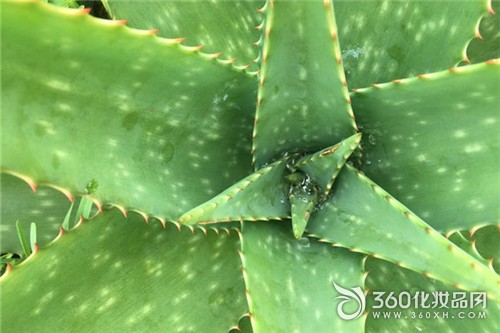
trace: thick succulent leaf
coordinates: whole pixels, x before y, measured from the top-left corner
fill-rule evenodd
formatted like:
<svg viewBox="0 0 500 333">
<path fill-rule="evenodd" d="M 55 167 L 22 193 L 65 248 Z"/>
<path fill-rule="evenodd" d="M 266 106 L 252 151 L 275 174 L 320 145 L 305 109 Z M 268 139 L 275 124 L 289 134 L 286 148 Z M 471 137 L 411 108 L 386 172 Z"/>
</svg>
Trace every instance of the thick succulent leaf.
<svg viewBox="0 0 500 333">
<path fill-rule="evenodd" d="M 340 173 L 330 198 L 310 219 L 307 230 L 317 237 L 337 245 L 381 258 L 466 290 L 488 291 L 489 297 L 500 300 L 500 277 L 479 261 L 473 258 L 429 226 L 386 192 L 361 173 L 351 167 L 346 165 Z"/>
<path fill-rule="evenodd" d="M 295 166 L 307 174 L 320 186 L 323 191 L 323 197 L 327 197 L 336 178 L 341 169 L 354 150 L 356 149 L 361 139 L 361 134 L 359 133 L 331 147 L 325 149 L 314 154 L 304 157 L 298 161 Z"/>
<path fill-rule="evenodd" d="M 473 233 L 472 238 L 474 247 L 481 255 L 481 256 L 490 261 L 490 265 L 496 272 L 500 274 L 500 225 L 492 225 L 481 228 Z"/>
<path fill-rule="evenodd" d="M 476 29 L 483 14 L 487 12 L 487 0 L 475 1 L 438 1 L 418 0 L 401 2 L 384 0 L 368 1 L 335 1 L 341 50 L 348 83 L 351 88 L 365 87 L 374 84 L 414 76 L 418 74 L 434 72 L 455 66 L 464 59 L 466 47 L 470 39 L 474 38 Z"/>
<path fill-rule="evenodd" d="M 271 1 L 266 9 L 266 15 L 261 72 L 254 131 L 254 158 L 257 168 L 287 152 L 313 152 L 331 145 L 353 134 L 355 130 L 355 125 L 340 60 L 340 52 L 336 36 L 336 29 L 332 6 L 319 0 L 303 1 Z"/>
<path fill-rule="evenodd" d="M 156 220 L 146 224 L 140 215 L 132 213 L 126 220 L 117 209 L 103 214 L 64 235 L 49 247 L 40 250 L 32 257 L 20 265 L 15 267 L 3 277 L 1 285 L 2 332 L 53 332 L 55 327 L 59 332 L 127 332 L 150 331 L 177 332 L 227 332 L 229 328 L 236 325 L 241 314 L 247 312 L 245 300 L 244 285 L 238 253 L 239 239 L 236 232 L 217 234 L 210 229 L 206 235 L 199 229 L 192 230 L 184 227 L 179 230 L 172 224 L 168 224 L 166 231 Z"/>
<path fill-rule="evenodd" d="M 362 142 L 365 160 L 362 170 L 374 181 L 438 230 L 444 232 L 456 230 L 471 229 L 475 226 L 496 223 L 500 220 L 500 169 L 497 164 L 500 151 L 500 96 L 498 89 L 500 70 L 500 63 L 492 62 L 463 67 L 451 71 L 441 72 L 399 82 L 360 90 L 353 95 L 353 104 L 358 122 L 364 133 Z"/>
<path fill-rule="evenodd" d="M 481 304 L 472 309 L 466 308 L 452 308 L 452 300 L 461 294 L 453 294 L 461 291 L 435 280 L 427 278 L 409 270 L 395 266 L 387 262 L 371 259 L 365 264 L 370 273 L 366 280 L 366 287 L 372 291 L 386 291 L 382 299 L 389 296 L 389 292 L 395 292 L 394 297 L 398 298 L 400 294 L 407 292 L 413 295 L 421 295 L 425 293 L 429 296 L 425 303 L 429 306 L 428 310 L 414 306 L 416 299 L 412 299 L 412 305 L 406 309 L 400 307 L 392 308 L 383 307 L 379 309 L 373 309 L 368 315 L 366 323 L 366 332 L 375 333 L 385 333 L 390 326 L 390 332 L 427 332 L 431 333 L 438 332 L 456 333 L 463 332 L 498 332 L 500 328 L 499 317 L 500 319 L 500 304 L 490 299 L 486 299 L 486 308 L 482 309 Z M 440 303 L 433 307 L 434 298 L 439 294 L 450 295 L 447 302 L 443 296 L 442 300 L 448 307 L 440 308 Z M 368 309 L 372 308 L 379 301 L 374 301 L 373 292 L 367 296 Z M 390 313 L 391 318 L 384 318 L 383 312 Z M 394 318 L 395 313 L 401 313 L 400 318 Z M 480 313 L 484 313 L 485 319 L 479 318 Z M 378 311 L 379 318 L 374 317 Z M 470 320 L 469 315 L 476 317 Z M 421 296 L 416 296 L 421 301 Z"/>
<path fill-rule="evenodd" d="M 488 265 L 488 261 L 478 252 L 473 242 L 467 239 L 462 233 L 457 231 L 447 236 L 448 239 L 462 249 L 462 250 L 470 255 L 485 265 Z"/>
<path fill-rule="evenodd" d="M 104 0 L 112 17 L 116 19 L 126 19 L 129 25 L 135 28 L 146 29 L 157 29 L 159 36 L 170 38 L 187 38 L 182 44 L 192 46 L 204 46 L 204 51 L 210 53 L 222 52 L 222 58 L 227 59 L 236 58 L 235 65 L 249 65 L 257 59 L 259 48 L 253 44 L 259 40 L 261 33 L 257 28 L 262 22 L 262 16 L 257 11 L 265 4 L 265 0 L 226 1 L 222 0 L 212 1 L 197 1 L 157 0 L 144 2 L 125 0 Z"/>
<path fill-rule="evenodd" d="M 9 46 L 2 51 L 3 68 L 2 73 L 2 167 L 30 176 L 35 181 L 54 183 L 75 192 L 82 191 L 89 180 L 96 179 L 99 185 L 94 196 L 98 199 L 136 208 L 173 220 L 187 210 L 207 200 L 251 172 L 250 142 L 255 104 L 255 80 L 245 74 L 164 40 L 126 28 L 115 22 L 99 20 L 75 11 L 60 9 L 40 3 L 2 3 L 3 44 Z M 227 166 L 221 171 L 221 160 Z"/>
<path fill-rule="evenodd" d="M 468 57 L 472 63 L 477 63 L 496 58 L 500 58 L 500 1 L 494 0 L 492 3 L 490 12 L 483 17 L 479 26 L 480 37 L 471 41 L 467 49 L 467 53 Z"/>
<path fill-rule="evenodd" d="M 291 208 L 291 212 L 292 226 L 293 233 L 296 239 L 301 239 L 312 212 L 314 208 L 318 201 L 319 197 L 318 193 L 314 192 L 314 191 L 310 193 L 300 187 L 292 188 L 290 192 L 289 199 Z"/>
<path fill-rule="evenodd" d="M 348 288 L 363 286 L 364 272 L 362 256 L 306 238 L 296 241 L 291 232 L 290 222 L 266 222 L 258 223 L 244 222 L 242 228 L 242 259 L 244 267 L 247 297 L 251 315 L 252 326 L 254 333 L 283 332 L 362 332 L 364 317 L 349 321 L 344 320 L 336 315 L 336 307 L 339 301 L 334 300 L 337 295 L 332 283 Z M 357 310 L 345 306 L 345 312 Z"/>
<path fill-rule="evenodd" d="M 229 333 L 253 333 L 253 329 L 252 329 L 250 317 L 249 315 L 244 315 L 240 320 L 238 324 L 239 325 L 235 327 L 230 330 Z"/>
<path fill-rule="evenodd" d="M 277 219 L 286 218 L 290 216 L 290 205 L 287 199 L 288 189 L 288 185 L 284 182 L 284 178 L 286 171 L 286 160 L 283 159 L 259 170 L 238 182 L 212 199 L 201 205 L 185 213 L 179 218 L 179 222 L 184 224 L 207 223 L 238 221 L 244 220 L 249 221 Z"/>
<path fill-rule="evenodd" d="M 29 234 L 30 224 L 33 222 L 37 224 L 37 243 L 41 245 L 46 244 L 52 240 L 58 235 L 60 227 L 71 205 L 67 197 L 62 193 L 52 188 L 44 186 L 39 186 L 35 192 L 22 180 L 14 176 L 0 172 L 0 253 L 12 252 L 13 253 L 22 253 L 22 248 L 17 236 L 16 225 L 16 221 L 19 220 L 25 233 Z"/>
</svg>

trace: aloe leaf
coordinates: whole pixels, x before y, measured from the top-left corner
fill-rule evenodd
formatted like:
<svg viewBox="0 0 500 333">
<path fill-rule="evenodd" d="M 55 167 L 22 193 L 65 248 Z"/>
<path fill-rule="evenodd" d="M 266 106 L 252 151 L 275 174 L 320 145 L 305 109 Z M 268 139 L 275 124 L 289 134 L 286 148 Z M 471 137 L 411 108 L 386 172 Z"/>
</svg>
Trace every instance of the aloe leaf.
<svg viewBox="0 0 500 333">
<path fill-rule="evenodd" d="M 307 174 L 320 186 L 323 191 L 323 198 L 327 197 L 339 172 L 347 160 L 358 145 L 361 139 L 361 134 L 358 133 L 335 145 L 324 149 L 316 153 L 302 158 L 296 163 L 295 167 L 301 170 Z"/>
<path fill-rule="evenodd" d="M 340 63 L 340 52 L 336 36 L 336 29 L 332 6 L 327 2 L 325 7 L 324 1 L 270 1 L 265 10 L 266 16 L 261 71 L 254 130 L 254 158 L 257 168 L 279 157 L 281 153 L 310 152 L 320 150 L 353 134 L 356 128 L 345 83 L 343 69 Z"/>
<path fill-rule="evenodd" d="M 35 248 L 37 243 L 37 228 L 36 223 L 34 223 L 32 222 L 30 226 L 30 247 L 31 251 L 34 251 Z"/>
<path fill-rule="evenodd" d="M 352 96 L 357 119 L 364 134 L 362 142 L 365 160 L 362 170 L 374 181 L 438 230 L 444 232 L 467 229 L 482 225 L 497 223 L 500 219 L 500 211 L 498 207 L 500 192 L 500 169 L 497 164 L 500 151 L 500 122 L 498 84 L 500 72 L 500 62 L 491 62 L 468 66 L 389 84 L 367 89 L 361 89 Z"/>
<path fill-rule="evenodd" d="M 16 229 L 18 237 L 18 240 L 21 245 L 25 257 L 29 257 L 31 253 L 31 249 L 28 245 L 28 243 L 25 236 L 21 225 L 19 221 L 16 221 Z"/>
<path fill-rule="evenodd" d="M 100 185 L 94 197 L 100 200 L 138 209 L 173 220 L 186 211 L 204 202 L 251 172 L 251 136 L 256 96 L 254 78 L 221 63 L 169 41 L 123 27 L 122 23 L 95 19 L 80 12 L 36 3 L 2 3 L 3 43 L 10 46 L 2 51 L 2 62 L 10 64 L 2 69 L 2 167 L 29 176 L 35 181 L 54 183 L 73 192 L 83 193 L 88 182 L 95 179 Z M 226 168 L 221 172 L 220 161 L 226 161 Z"/>
<path fill-rule="evenodd" d="M 81 331 L 86 332 L 162 331 L 169 332 L 222 332 L 237 324 L 240 315 L 247 312 L 241 266 L 238 255 L 239 239 L 236 232 L 216 234 L 212 229 L 205 234 L 200 229 L 178 228 L 169 223 L 165 230 L 161 224 L 153 220 L 147 225 L 140 215 L 131 213 L 127 219 L 117 210 L 106 212 L 63 235 L 47 248 L 42 248 L 28 260 L 13 268 L 4 276 L 1 283 L 2 329 L 9 332 L 53 332 L 55 326 L 61 332 Z M 137 299 L 142 300 L 138 306 Z"/>
<path fill-rule="evenodd" d="M 487 11 L 488 0 L 476 1 L 435 1 L 419 0 L 402 2 L 377 0 L 375 1 L 335 1 L 340 43 L 342 50 L 342 56 L 348 83 L 351 88 L 365 87 L 375 83 L 380 83 L 437 71 L 453 67 L 464 59 L 467 44 L 475 35 L 475 30 L 481 18 Z"/>
<path fill-rule="evenodd" d="M 65 230 L 69 230 L 71 227 L 70 222 L 71 222 L 70 218 L 71 220 L 72 211 L 73 213 L 74 202 L 72 202 L 70 207 L 67 212 L 61 225 L 61 227 Z"/>
<path fill-rule="evenodd" d="M 468 57 L 472 63 L 477 63 L 496 58 L 500 58 L 500 1 L 494 0 L 491 3 L 490 13 L 484 15 L 479 26 L 477 38 L 471 41 L 467 49 L 467 53 Z"/>
<path fill-rule="evenodd" d="M 447 237 L 448 239 L 462 249 L 462 250 L 470 255 L 485 265 L 488 265 L 488 261 L 479 253 L 474 245 L 474 243 L 463 236 L 461 232 L 455 232 L 448 236 Z"/>
<path fill-rule="evenodd" d="M 279 219 L 285 218 L 290 216 L 290 205 L 287 199 L 287 195 L 288 187 L 283 180 L 286 170 L 286 160 L 283 159 L 261 169 L 241 180 L 221 193 L 205 203 L 185 213 L 179 218 L 179 222 L 184 224 L 207 223 L 225 222 L 246 220 L 249 221 Z"/>
<path fill-rule="evenodd" d="M 164 0 L 148 1 L 146 5 L 138 1 L 120 0 L 105 0 L 104 2 L 112 17 L 116 19 L 126 19 L 129 25 L 135 28 L 146 29 L 157 29 L 159 36 L 170 38 L 187 38 L 182 44 L 195 47 L 203 45 L 205 52 L 212 53 L 222 52 L 222 59 L 235 59 L 235 65 L 250 65 L 256 61 L 258 54 L 258 47 L 254 44 L 259 40 L 261 32 L 256 28 L 262 23 L 262 17 L 257 11 L 265 4 L 265 0 L 239 1 L 190 1 Z"/>
<path fill-rule="evenodd" d="M 433 229 L 399 202 L 365 176 L 347 164 L 340 173 L 330 199 L 312 216 L 307 229 L 312 235 L 328 242 L 389 261 L 465 290 L 479 290 L 488 292 L 489 297 L 500 300 L 500 291 L 498 287 L 500 277 L 479 261 L 473 258 Z"/>
<path fill-rule="evenodd" d="M 228 332 L 230 333 L 253 333 L 253 329 L 252 329 L 250 317 L 249 315 L 244 315 L 240 320 L 237 326 L 233 328 Z"/>
<path fill-rule="evenodd" d="M 375 333 L 387 332 L 388 326 L 392 332 L 494 332 L 498 330 L 498 319 L 500 315 L 500 303 L 487 299 L 485 308 L 480 304 L 473 308 L 452 308 L 452 300 L 461 297 L 461 291 L 433 279 L 428 279 L 421 275 L 411 271 L 380 260 L 368 259 L 365 266 L 370 272 L 366 280 L 366 287 L 372 291 L 385 291 L 382 299 L 388 298 L 390 292 L 394 293 L 393 297 L 399 298 L 400 294 L 407 293 L 417 296 L 417 302 L 421 302 L 424 297 L 424 302 L 429 308 L 414 307 L 415 299 L 412 299 L 412 305 L 405 309 L 400 307 L 393 308 L 383 307 L 378 310 L 372 307 L 380 302 L 375 302 L 373 294 L 369 293 L 367 298 L 368 308 L 372 309 L 368 315 L 366 322 L 366 332 Z M 448 307 L 441 307 L 441 303 L 433 304 L 435 297 L 441 297 L 441 301 Z M 383 312 L 392 314 L 390 318 L 384 318 Z M 394 313 L 401 312 L 400 318 L 394 318 Z M 379 312 L 379 319 L 374 318 L 374 312 Z M 480 313 L 484 313 L 484 318 L 479 317 Z M 465 294 L 468 303 L 469 294 Z M 424 295 L 429 295 L 426 300 Z M 449 295 L 447 301 L 445 295 Z M 471 319 L 469 315 L 476 317 Z M 407 300 L 403 295 L 402 299 Z"/>
<path fill-rule="evenodd" d="M 305 238 L 298 242 L 290 232 L 290 224 L 286 221 L 257 223 L 244 222 L 242 226 L 242 249 L 241 254 L 245 275 L 247 299 L 250 309 L 253 333 L 265 332 L 363 332 L 364 317 L 349 321 L 343 320 L 336 313 L 338 300 L 334 300 L 337 295 L 332 283 L 348 288 L 363 286 L 364 272 L 362 256 Z M 345 305 L 345 312 L 356 311 L 355 307 Z"/>
<path fill-rule="evenodd" d="M 77 1 L 75 0 L 41 0 L 43 1 L 60 7 L 71 8 L 79 8 L 84 6 L 79 5 Z"/>
<path fill-rule="evenodd" d="M 22 180 L 14 176 L 0 172 L 0 201 L 1 205 L 0 224 L 0 253 L 12 252 L 20 254 L 23 250 L 17 236 L 16 225 L 16 220 L 19 220 L 21 227 L 25 230 L 29 230 L 31 222 L 37 222 L 37 242 L 40 246 L 46 244 L 57 236 L 59 228 L 70 205 L 68 198 L 62 193 L 52 188 L 45 186 L 38 186 L 35 192 Z"/>
<path fill-rule="evenodd" d="M 289 198 L 290 203 L 291 207 L 291 211 L 292 227 L 293 233 L 296 239 L 301 239 L 306 227 L 308 221 L 319 198 L 319 194 L 314 191 L 309 192 L 300 187 L 296 188 L 292 188 Z"/>
<path fill-rule="evenodd" d="M 474 249 L 481 254 L 481 256 L 488 260 L 491 267 L 493 269 L 500 274 L 500 226 L 496 225 L 491 225 L 479 229 L 473 233 L 472 238 Z"/>
<path fill-rule="evenodd" d="M 92 207 L 92 203 L 91 199 L 86 196 L 82 196 L 81 200 L 76 213 L 76 219 L 78 220 L 80 217 L 85 218 L 89 218 L 90 216 L 91 211 Z"/>
</svg>

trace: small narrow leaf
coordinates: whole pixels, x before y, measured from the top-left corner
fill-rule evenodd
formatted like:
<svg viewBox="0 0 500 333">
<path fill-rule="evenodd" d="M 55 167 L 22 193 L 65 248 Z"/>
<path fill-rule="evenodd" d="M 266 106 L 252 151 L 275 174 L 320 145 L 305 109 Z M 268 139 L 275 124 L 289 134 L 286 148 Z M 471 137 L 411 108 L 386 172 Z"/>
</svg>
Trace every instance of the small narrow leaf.
<svg viewBox="0 0 500 333">
<path fill-rule="evenodd" d="M 25 256 L 25 257 L 29 257 L 29 256 L 31 253 L 31 251 L 23 232 L 22 227 L 19 221 L 20 220 L 16 221 L 16 227 L 18 238 Z"/>
<path fill-rule="evenodd" d="M 70 218 L 72 214 L 74 203 L 73 201 L 71 204 L 71 205 L 66 214 L 62 224 L 62 228 L 65 230 L 69 230 L 70 228 Z"/>
<path fill-rule="evenodd" d="M 77 223 L 82 216 L 85 219 L 89 218 L 92 208 L 93 202 L 86 196 L 82 196 L 81 200 L 79 204 L 75 218 Z"/>
<path fill-rule="evenodd" d="M 30 230 L 30 248 L 32 252 L 35 250 L 35 247 L 37 243 L 37 228 L 36 223 L 31 223 Z"/>
</svg>

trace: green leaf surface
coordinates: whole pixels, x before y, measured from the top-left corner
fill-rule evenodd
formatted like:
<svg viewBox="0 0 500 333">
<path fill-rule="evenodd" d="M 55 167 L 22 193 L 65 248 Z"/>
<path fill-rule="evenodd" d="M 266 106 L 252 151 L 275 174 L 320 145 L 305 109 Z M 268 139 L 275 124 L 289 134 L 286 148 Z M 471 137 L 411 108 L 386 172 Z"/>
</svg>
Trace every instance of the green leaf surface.
<svg viewBox="0 0 500 333">
<path fill-rule="evenodd" d="M 283 159 L 261 169 L 241 180 L 209 201 L 187 212 L 179 218 L 179 222 L 184 224 L 207 223 L 238 221 L 244 220 L 249 221 L 277 219 L 286 218 L 290 216 L 290 205 L 287 199 L 288 186 L 283 179 L 287 170 L 286 167 L 286 160 Z"/>
<path fill-rule="evenodd" d="M 475 30 L 483 14 L 487 12 L 487 0 L 459 1 L 433 1 L 423 0 L 401 1 L 389 1 L 385 0 L 367 1 L 350 0 L 352 1 L 335 1 L 336 11 L 343 62 L 349 87 L 354 88 L 366 87 L 372 84 L 405 78 L 446 69 L 454 66 L 464 59 L 467 44 L 475 35 Z"/>
<path fill-rule="evenodd" d="M 24 257 L 28 257 L 31 253 L 31 249 L 28 245 L 28 242 L 23 230 L 19 221 L 16 221 L 16 229 L 18 237 L 18 240 L 21 245 L 22 249 L 24 253 Z"/>
<path fill-rule="evenodd" d="M 38 186 L 36 193 L 22 180 L 14 176 L 0 172 L 0 252 L 2 253 L 11 252 L 20 254 L 23 250 L 17 236 L 16 227 L 16 222 L 18 219 L 25 233 L 29 230 L 31 222 L 37 223 L 37 244 L 44 245 L 55 238 L 59 234 L 59 229 L 71 204 L 68 199 L 64 194 L 52 188 L 45 186 Z"/>
<path fill-rule="evenodd" d="M 230 330 L 229 333 L 253 333 L 253 329 L 252 329 L 250 317 L 249 315 L 244 315 L 240 320 L 238 324 L 239 325 L 235 327 Z"/>
<path fill-rule="evenodd" d="M 82 193 L 89 182 L 95 179 L 100 186 L 94 196 L 100 200 L 138 209 L 173 220 L 186 211 L 204 202 L 251 172 L 251 133 L 256 100 L 255 79 L 228 66 L 169 41 L 123 27 L 121 23 L 99 20 L 77 11 L 36 3 L 2 3 L 2 45 L 10 45 L 2 51 L 3 68 L 2 73 L 2 167 L 29 176 L 34 180 L 57 184 L 75 192 Z M 223 171 L 220 160 L 226 162 Z"/>
<path fill-rule="evenodd" d="M 43 1 L 60 7 L 71 8 L 79 8 L 80 6 L 76 0 L 41 0 Z"/>
<path fill-rule="evenodd" d="M 204 46 L 204 51 L 210 53 L 222 52 L 222 59 L 229 59 L 236 58 L 235 65 L 249 65 L 254 63 L 258 56 L 258 47 L 253 44 L 259 40 L 261 33 L 256 27 L 262 23 L 263 17 L 256 11 L 266 4 L 264 0 L 227 1 L 223 0 L 211 1 L 195 1 L 159 0 L 143 2 L 126 0 L 104 0 L 110 12 L 112 17 L 116 19 L 126 19 L 131 27 L 143 29 L 157 29 L 159 36 L 170 38 L 187 38 L 182 44 L 190 46 Z M 250 68 L 256 68 L 255 64 Z"/>
<path fill-rule="evenodd" d="M 323 1 L 275 1 L 267 4 L 261 72 L 254 131 L 254 159 L 257 169 L 284 153 L 312 152 L 325 148 L 353 134 L 356 126 L 354 122 L 347 88 L 343 85 L 345 80 L 342 66 L 336 61 L 340 59 L 340 52 L 336 36 L 336 29 L 332 6 L 325 6 Z"/>
<path fill-rule="evenodd" d="M 346 288 L 363 286 L 364 269 L 362 256 L 305 238 L 298 242 L 292 235 L 290 223 L 284 221 L 255 223 L 244 222 L 242 228 L 242 255 L 247 292 L 247 299 L 250 309 L 253 333 L 284 332 L 363 332 L 364 317 L 349 321 L 343 320 L 337 314 L 336 309 L 338 302 L 334 298 L 338 295 L 333 287 L 333 282 Z M 346 306 L 345 312 L 357 310 Z"/>
<path fill-rule="evenodd" d="M 444 232 L 467 229 L 480 225 L 496 223 L 500 220 L 500 169 L 497 164 L 500 151 L 500 99 L 499 88 L 500 62 L 489 62 L 437 73 L 426 76 L 383 85 L 378 88 L 361 89 L 352 96 L 357 119 L 364 134 L 362 143 L 365 162 L 361 169 L 374 181 L 438 230 Z"/>
<path fill-rule="evenodd" d="M 472 236 L 473 243 L 475 248 L 481 255 L 481 256 L 490 261 L 491 261 L 490 265 L 496 272 L 500 274 L 500 225 L 492 225 L 490 226 L 486 226 L 474 232 Z"/>
<path fill-rule="evenodd" d="M 429 226 L 381 188 L 355 169 L 346 165 L 340 173 L 330 199 L 312 216 L 307 229 L 312 235 L 329 242 L 356 251 L 372 255 L 408 268 L 462 289 L 487 291 L 491 298 L 500 300 L 500 277 L 494 273 L 486 266 L 463 251 Z"/>
<path fill-rule="evenodd" d="M 470 255 L 485 265 L 488 265 L 488 262 L 485 257 L 482 256 L 477 250 L 473 242 L 469 240 L 460 232 L 455 232 L 448 236 L 447 237 L 448 239 L 462 249 L 462 250 Z"/>
<path fill-rule="evenodd" d="M 117 209 L 103 213 L 64 235 L 49 247 L 40 250 L 32 257 L 3 276 L 1 284 L 2 332 L 53 332 L 55 328 L 61 332 L 226 332 L 238 323 L 238 318 L 247 311 L 244 292 L 244 284 L 238 252 L 239 240 L 236 232 L 218 234 L 210 229 L 206 235 L 200 229 L 178 228 L 169 222 L 166 229 L 156 220 L 146 224 L 141 216 L 132 212 L 126 220 Z"/>
<path fill-rule="evenodd" d="M 410 306 L 405 309 L 401 307 L 389 308 L 385 306 L 379 309 L 372 309 L 372 307 L 380 302 L 375 302 L 373 293 L 368 294 L 367 300 L 369 311 L 366 323 L 366 332 L 373 333 L 386 333 L 389 327 L 391 332 L 423 332 L 436 333 L 496 332 L 500 330 L 498 318 L 500 318 L 500 303 L 487 299 L 485 308 L 480 304 L 475 307 L 458 308 L 452 304 L 453 300 L 463 296 L 461 291 L 433 279 L 428 279 L 421 275 L 411 271 L 380 260 L 370 259 L 366 263 L 366 267 L 370 272 L 366 280 L 366 287 L 372 291 L 386 292 L 380 299 L 388 299 L 392 303 L 389 297 L 390 292 L 394 293 L 393 297 L 398 298 L 408 292 L 412 297 L 417 296 L 417 300 L 412 298 Z M 429 307 L 415 306 L 415 302 L 422 303 Z M 466 301 L 468 305 L 470 294 L 465 293 Z M 400 318 L 394 318 L 395 313 L 400 313 Z M 384 312 L 389 314 L 390 318 L 384 318 Z M 400 298 L 406 303 L 406 295 Z M 481 312 L 486 318 L 479 318 Z M 374 317 L 378 311 L 379 318 Z M 444 303 L 447 307 L 440 307 Z M 475 316 L 472 320 L 469 316 Z"/>
<path fill-rule="evenodd" d="M 320 186 L 323 191 L 323 196 L 325 199 L 328 195 L 339 172 L 347 160 L 358 145 L 361 139 L 361 134 L 359 133 L 333 146 L 311 155 L 304 157 L 297 162 L 295 166 L 307 174 Z"/>
<path fill-rule="evenodd" d="M 479 30 L 480 38 L 477 38 L 471 41 L 467 49 L 467 53 L 468 57 L 472 63 L 477 63 L 497 58 L 500 58 L 500 1 L 494 0 L 491 3 L 491 8 L 489 13 L 485 14 L 479 26 Z"/>
<path fill-rule="evenodd" d="M 319 194 L 314 191 L 309 192 L 301 187 L 293 187 L 289 196 L 289 199 L 291 207 L 291 211 L 292 227 L 294 235 L 296 239 L 301 239 L 312 212 L 319 198 Z"/>
</svg>

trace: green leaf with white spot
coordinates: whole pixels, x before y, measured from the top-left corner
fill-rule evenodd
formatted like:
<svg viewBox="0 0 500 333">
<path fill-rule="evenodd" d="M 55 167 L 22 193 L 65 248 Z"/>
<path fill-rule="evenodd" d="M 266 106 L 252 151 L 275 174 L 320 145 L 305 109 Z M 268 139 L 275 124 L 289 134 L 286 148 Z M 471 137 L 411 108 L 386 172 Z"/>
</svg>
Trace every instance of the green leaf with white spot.
<svg viewBox="0 0 500 333">
<path fill-rule="evenodd" d="M 369 293 L 367 297 L 367 308 L 372 309 L 369 313 L 366 322 L 366 332 L 375 333 L 386 333 L 388 328 L 393 332 L 446 332 L 450 333 L 467 332 L 496 332 L 500 330 L 498 319 L 500 315 L 500 303 L 486 298 L 486 307 L 482 308 L 481 303 L 472 308 L 464 308 L 452 307 L 452 300 L 462 297 L 463 292 L 433 279 L 429 279 L 409 270 L 395 266 L 382 260 L 368 259 L 365 266 L 370 272 L 366 280 L 367 289 L 386 293 L 380 298 L 389 300 L 390 305 L 392 301 L 389 295 L 393 291 L 393 297 L 404 301 L 399 303 L 408 304 L 408 294 L 412 297 L 418 297 L 410 299 L 410 304 L 406 309 L 399 306 L 392 308 L 384 307 L 373 310 L 373 306 L 381 302 L 375 301 L 373 293 Z M 420 306 L 415 306 L 415 302 L 422 302 L 429 307 L 424 309 Z M 465 293 L 466 301 L 468 305 L 470 294 Z M 390 313 L 390 318 L 384 318 L 384 313 Z M 395 318 L 394 314 L 400 312 L 400 318 Z M 374 318 L 376 312 L 380 318 Z M 446 307 L 440 307 L 444 303 Z M 475 317 L 469 319 L 469 315 Z M 436 299 L 437 304 L 433 306 Z"/>
<path fill-rule="evenodd" d="M 357 147 L 361 139 L 361 134 L 358 133 L 339 143 L 331 147 L 326 148 L 314 154 L 304 157 L 297 162 L 295 166 L 307 174 L 320 186 L 323 191 L 323 197 L 326 198 L 329 193 L 338 174 L 345 163 L 352 153 Z"/>
<path fill-rule="evenodd" d="M 310 153 L 329 146 L 355 133 L 355 125 L 343 73 L 343 68 L 337 61 L 340 57 L 340 52 L 336 37 L 336 29 L 332 6 L 325 6 L 323 1 L 274 1 L 267 5 L 261 71 L 254 131 L 254 159 L 257 168 L 285 153 Z"/>
<path fill-rule="evenodd" d="M 129 25 L 135 28 L 146 29 L 159 29 L 158 35 L 167 38 L 187 38 L 182 44 L 190 46 L 204 46 L 204 51 L 210 53 L 222 52 L 222 59 L 229 59 L 236 58 L 235 64 L 241 66 L 252 65 L 251 70 L 256 68 L 255 62 L 258 56 L 259 48 L 253 43 L 257 43 L 262 33 L 256 28 L 262 23 L 262 15 L 256 11 L 265 4 L 265 0 L 238 1 L 191 1 L 163 0 L 149 1 L 145 4 L 137 1 L 121 0 L 104 0 L 106 5 L 112 17 L 116 19 L 126 19 Z"/>
<path fill-rule="evenodd" d="M 430 1 L 426 0 L 400 1 L 378 0 L 374 1 L 335 1 L 342 57 L 348 83 L 351 88 L 365 87 L 370 85 L 442 70 L 453 67 L 463 60 L 467 44 L 475 35 L 475 29 L 481 18 L 487 11 L 487 0 L 475 1 Z"/>
<path fill-rule="evenodd" d="M 201 205 L 192 209 L 184 214 L 179 218 L 179 222 L 185 224 L 226 222 L 246 220 L 248 221 L 278 219 L 286 218 L 290 216 L 290 205 L 287 199 L 288 186 L 283 179 L 287 170 L 286 165 L 286 159 L 283 159 L 259 170 L 238 182 L 212 199 Z"/>
<path fill-rule="evenodd" d="M 497 164 L 500 151 L 500 95 L 498 91 L 500 63 L 490 62 L 458 68 L 456 72 L 449 71 L 430 74 L 422 78 L 405 79 L 398 84 L 382 85 L 378 88 L 361 89 L 352 96 L 357 120 L 364 134 L 362 143 L 365 162 L 361 169 L 373 180 L 439 231 L 444 232 L 473 228 L 478 225 L 497 223 L 500 219 L 499 201 L 500 193 L 500 169 Z"/>
<path fill-rule="evenodd" d="M 500 58 L 500 1 L 494 0 L 491 3 L 491 8 L 494 12 L 485 14 L 479 26 L 479 32 L 481 37 L 471 41 L 467 48 L 467 55 L 472 63 L 477 63 L 497 58 Z"/>
<path fill-rule="evenodd" d="M 100 186 L 94 195 L 99 200 L 138 209 L 173 220 L 186 211 L 204 202 L 252 172 L 250 149 L 256 95 L 254 78 L 180 46 L 144 33 L 131 30 L 117 23 L 95 19 L 81 12 L 58 8 L 41 3 L 2 3 L 2 19 L 3 43 L 10 46 L 2 51 L 2 62 L 9 65 L 2 68 L 2 167 L 29 176 L 35 180 L 53 183 L 75 192 L 84 192 L 86 185 L 94 179 Z M 221 172 L 220 161 L 225 161 L 225 168 Z"/>
<path fill-rule="evenodd" d="M 339 318 L 336 311 L 339 300 L 335 299 L 338 295 L 333 286 L 333 282 L 345 288 L 358 287 L 363 286 L 364 269 L 362 256 L 343 249 L 334 248 L 329 245 L 305 238 L 298 242 L 292 235 L 290 223 L 284 221 L 280 222 L 244 222 L 242 228 L 242 259 L 244 268 L 248 302 L 251 315 L 252 326 L 255 333 L 279 332 L 363 332 L 364 318 L 348 321 Z M 343 309 L 347 312 L 357 310 L 346 305 Z"/>
<path fill-rule="evenodd" d="M 429 226 L 381 188 L 355 169 L 346 165 L 340 173 L 330 199 L 311 217 L 307 230 L 314 236 L 339 246 L 375 256 L 421 273 L 465 290 L 486 291 L 491 298 L 500 300 L 499 277 L 486 266 L 463 251 Z"/>
<path fill-rule="evenodd" d="M 53 332 L 55 326 L 60 332 L 226 332 L 238 323 L 238 318 L 247 311 L 241 265 L 238 255 L 239 239 L 236 232 L 218 234 L 210 229 L 206 235 L 200 229 L 190 230 L 184 227 L 179 231 L 175 225 L 169 223 L 165 230 L 157 220 L 146 224 L 141 216 L 133 213 L 126 219 L 117 209 L 104 213 L 62 236 L 58 241 L 37 252 L 35 256 L 13 268 L 1 280 L 2 332 Z"/>
<path fill-rule="evenodd" d="M 37 223 L 37 243 L 40 245 L 45 245 L 57 236 L 61 225 L 67 212 L 71 205 L 67 197 L 62 193 L 52 188 L 45 186 L 38 186 L 36 193 L 22 180 L 14 176 L 0 172 L 0 253 L 12 252 L 20 254 L 23 250 L 17 236 L 16 225 L 16 221 L 19 220 L 21 227 L 26 233 L 30 228 L 31 221 Z"/>
</svg>

